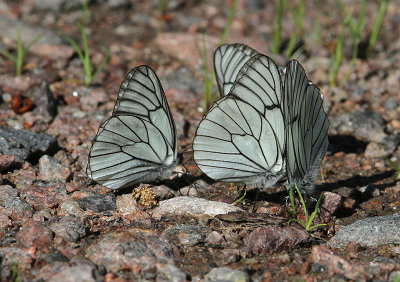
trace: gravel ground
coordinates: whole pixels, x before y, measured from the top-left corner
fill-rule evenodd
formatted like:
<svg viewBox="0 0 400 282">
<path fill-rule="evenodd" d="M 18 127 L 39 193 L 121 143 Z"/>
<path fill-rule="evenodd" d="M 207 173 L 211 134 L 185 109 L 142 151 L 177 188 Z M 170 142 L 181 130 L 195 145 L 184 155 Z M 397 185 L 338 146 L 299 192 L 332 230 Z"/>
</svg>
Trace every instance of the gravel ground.
<svg viewBox="0 0 400 282">
<path fill-rule="evenodd" d="M 308 76 L 324 93 L 324 106 L 331 122 L 328 152 L 322 164 L 320 176 L 316 182 L 318 190 L 325 191 L 322 205 L 315 222 L 327 224 L 308 232 L 297 223 L 287 224 L 290 217 L 285 188 L 279 185 L 258 194 L 254 187 L 248 187 L 244 200 L 235 203 L 243 188 L 240 184 L 214 183 L 204 176 L 194 163 L 190 145 L 202 115 L 203 96 L 202 33 L 210 64 L 227 20 L 232 1 L 131 1 L 127 0 L 89 1 L 90 18 L 85 22 L 80 0 L 23 0 L 19 1 L 0 1 L 0 50 L 14 52 L 19 31 L 24 45 L 42 34 L 41 39 L 28 50 L 21 76 L 15 76 L 15 64 L 3 55 L 0 59 L 0 281 L 11 281 L 304 281 L 394 281 L 400 277 L 400 186 L 395 169 L 383 156 L 400 165 L 400 35 L 400 1 L 390 1 L 377 44 L 369 56 L 357 59 L 348 76 L 353 40 L 346 28 L 343 52 L 344 56 L 335 86 L 329 84 L 329 71 L 344 15 L 336 1 L 306 1 L 304 33 L 299 45 L 304 51 L 295 57 L 304 67 Z M 120 84 L 130 69 L 141 64 L 150 65 L 161 79 L 174 119 L 186 173 L 154 186 L 145 184 L 116 192 L 91 181 L 85 173 L 90 146 L 100 124 L 111 114 Z M 240 0 L 227 39 L 229 43 L 244 43 L 271 57 L 277 3 L 257 0 Z M 79 22 L 88 36 L 93 64 L 98 67 L 109 52 L 109 62 L 88 88 L 84 86 L 83 67 L 75 50 L 65 39 L 65 33 L 80 42 Z M 362 56 L 379 7 L 377 1 L 367 1 L 365 33 L 359 50 Z M 285 7 L 282 29 L 282 54 L 293 28 L 293 19 Z M 288 61 L 283 55 L 275 55 L 276 63 L 283 65 Z M 354 8 L 354 19 L 358 16 L 359 4 L 346 3 Z M 304 213 L 299 208 L 299 219 L 304 220 Z M 165 2 L 166 10 L 159 8 Z"/>
</svg>

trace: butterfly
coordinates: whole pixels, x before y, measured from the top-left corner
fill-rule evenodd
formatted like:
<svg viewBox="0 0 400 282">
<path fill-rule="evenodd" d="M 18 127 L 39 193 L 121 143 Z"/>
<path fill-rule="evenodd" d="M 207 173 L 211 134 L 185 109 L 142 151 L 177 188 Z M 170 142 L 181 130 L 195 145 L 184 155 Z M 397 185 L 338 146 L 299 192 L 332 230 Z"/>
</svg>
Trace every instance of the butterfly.
<svg viewBox="0 0 400 282">
<path fill-rule="evenodd" d="M 330 123 L 322 107 L 323 95 L 319 89 L 309 81 L 303 68 L 298 61 L 292 60 L 283 68 L 278 67 L 272 59 L 245 45 L 244 44 L 220 45 L 214 56 L 215 70 L 217 77 L 217 82 L 222 98 L 211 107 L 200 122 L 193 141 L 194 159 L 201 170 L 210 177 L 218 181 L 233 182 L 242 182 L 263 189 L 270 187 L 286 175 L 290 186 L 297 185 L 301 191 L 309 195 L 315 191 L 313 183 L 327 149 L 328 143 L 327 133 Z"/>
<path fill-rule="evenodd" d="M 120 87 L 117 99 L 111 116 L 101 124 L 91 146 L 86 172 L 89 177 L 99 183 L 111 189 L 118 189 L 128 187 L 142 182 L 147 183 L 163 179 L 169 176 L 178 162 L 177 149 L 177 138 L 175 125 L 161 84 L 156 74 L 150 67 L 143 65 L 131 70 L 126 76 Z"/>
</svg>

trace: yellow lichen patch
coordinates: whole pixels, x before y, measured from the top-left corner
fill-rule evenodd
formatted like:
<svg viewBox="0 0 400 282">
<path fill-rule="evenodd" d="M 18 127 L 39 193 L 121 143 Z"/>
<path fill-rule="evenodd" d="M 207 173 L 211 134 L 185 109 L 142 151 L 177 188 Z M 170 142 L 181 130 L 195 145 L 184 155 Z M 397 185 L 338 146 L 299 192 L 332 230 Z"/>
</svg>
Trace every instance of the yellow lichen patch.
<svg viewBox="0 0 400 282">
<path fill-rule="evenodd" d="M 133 191 L 132 194 L 133 197 L 136 201 L 144 206 L 153 206 L 157 204 L 156 197 L 156 195 L 149 186 L 141 184 L 138 188 Z"/>
</svg>

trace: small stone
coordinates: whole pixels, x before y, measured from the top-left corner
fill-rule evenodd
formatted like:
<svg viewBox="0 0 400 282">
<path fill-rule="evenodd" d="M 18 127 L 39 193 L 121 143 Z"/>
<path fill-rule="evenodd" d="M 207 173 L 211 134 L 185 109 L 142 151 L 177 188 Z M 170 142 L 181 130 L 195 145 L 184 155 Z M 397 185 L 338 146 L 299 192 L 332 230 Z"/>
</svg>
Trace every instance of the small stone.
<svg viewBox="0 0 400 282">
<path fill-rule="evenodd" d="M 153 192 L 156 196 L 157 200 L 164 200 L 169 199 L 174 197 L 179 196 L 179 193 L 172 189 L 167 186 L 163 185 L 157 185 L 159 186 L 155 186 L 151 187 L 151 188 Z"/>
<path fill-rule="evenodd" d="M 16 197 L 18 196 L 18 192 L 16 189 L 9 185 L 0 185 L 0 205 L 3 206 L 5 202 L 5 200 L 9 198 L 11 196 Z"/>
<path fill-rule="evenodd" d="M 366 275 L 362 267 L 356 264 L 351 264 L 342 258 L 335 254 L 325 246 L 314 245 L 312 249 L 311 255 L 313 263 L 318 265 L 331 277 L 335 275 L 342 275 L 346 278 L 352 280 L 361 281 L 365 281 Z"/>
<path fill-rule="evenodd" d="M 205 215 L 214 216 L 218 214 L 224 214 L 232 212 L 244 211 L 238 207 L 225 203 L 198 198 L 191 197 L 187 196 L 181 196 L 160 202 L 158 207 L 153 210 L 153 218 L 160 218 L 166 215 L 187 215 L 198 216 Z"/>
<path fill-rule="evenodd" d="M 68 266 L 62 269 L 55 275 L 50 279 L 53 281 L 76 281 L 95 282 L 102 278 L 98 273 L 97 269 L 93 266 L 86 264 L 81 264 L 83 265 Z"/>
<path fill-rule="evenodd" d="M 96 195 L 93 195 L 77 200 L 78 204 L 85 210 L 92 210 L 97 213 L 100 212 L 116 210 L 117 209 L 116 202 L 116 198 L 114 194 L 110 193 L 106 194 Z"/>
<path fill-rule="evenodd" d="M 65 216 L 60 218 L 58 222 L 53 223 L 49 226 L 52 231 L 59 237 L 71 242 L 75 242 L 82 238 L 86 235 L 86 226 L 82 223 L 81 219 L 77 218 L 73 216 Z"/>
<path fill-rule="evenodd" d="M 356 201 L 355 199 L 350 198 L 346 198 L 343 200 L 342 207 L 346 209 L 351 210 L 354 208 Z"/>
<path fill-rule="evenodd" d="M 57 160 L 54 158 L 47 155 L 45 155 L 39 159 L 39 168 L 41 179 L 48 181 L 62 181 L 64 182 L 71 178 L 72 174 L 69 168 L 63 165 Z"/>
<path fill-rule="evenodd" d="M 22 218 L 26 216 L 30 218 L 33 214 L 33 210 L 32 206 L 28 203 L 24 201 L 22 201 L 19 197 L 11 196 L 4 200 L 4 207 L 11 210 L 13 212 L 13 216 L 12 217 Z"/>
<path fill-rule="evenodd" d="M 191 186 L 182 187 L 184 188 L 179 189 L 179 194 L 183 196 L 189 196 L 198 197 L 199 195 L 198 190 L 190 185 Z"/>
<path fill-rule="evenodd" d="M 69 200 L 62 203 L 61 203 L 59 212 L 58 214 L 62 216 L 72 215 L 78 217 L 78 218 L 82 218 L 84 214 L 84 211 L 83 211 L 77 201 Z"/>
<path fill-rule="evenodd" d="M 335 213 L 337 211 L 341 204 L 341 196 L 337 194 L 330 192 L 324 192 L 321 208 L 327 210 L 331 215 Z"/>
<path fill-rule="evenodd" d="M 23 162 L 18 156 L 8 155 L 0 155 L 0 172 L 5 172 L 10 170 L 22 168 L 21 167 L 23 163 Z"/>
<path fill-rule="evenodd" d="M 219 232 L 215 231 L 211 231 L 208 235 L 206 239 L 206 243 L 212 245 L 219 245 L 223 243 L 225 241 L 223 237 Z"/>
<path fill-rule="evenodd" d="M 159 263 L 156 264 L 157 272 L 156 282 L 161 282 L 165 281 L 165 282 L 169 281 L 174 282 L 183 282 L 187 281 L 185 273 L 181 271 L 178 267 L 172 264 Z"/>
<path fill-rule="evenodd" d="M 311 242 L 311 238 L 308 232 L 304 230 L 296 229 L 290 226 L 284 228 L 276 226 L 267 226 L 254 229 L 249 235 L 245 236 L 244 240 L 244 244 L 256 254 L 265 254 L 272 251 L 278 251 L 284 249 L 289 249 L 299 245 L 303 245 L 307 244 Z"/>
<path fill-rule="evenodd" d="M 227 282 L 245 282 L 249 281 L 249 277 L 248 277 L 247 273 L 244 272 L 236 269 L 232 269 L 227 267 L 220 267 L 218 268 L 213 268 L 209 273 L 205 275 L 203 281 L 206 282 L 222 281 Z"/>
<path fill-rule="evenodd" d="M 233 263 L 235 263 L 238 259 L 240 255 L 240 251 L 237 249 L 223 249 L 221 253 L 219 255 L 218 253 L 218 258 L 217 265 L 220 266 L 227 265 Z"/>
<path fill-rule="evenodd" d="M 16 238 L 20 241 L 23 246 L 27 248 L 31 247 L 35 247 L 39 249 L 47 249 L 50 245 L 53 239 L 53 233 L 50 228 L 47 227 L 40 223 L 33 220 L 28 220 L 22 227 L 18 233 L 17 232 Z"/>
<path fill-rule="evenodd" d="M 164 233 L 164 235 L 168 238 L 173 240 L 177 240 L 181 245 L 188 246 L 193 246 L 201 242 L 204 242 L 205 239 L 209 230 L 201 226 L 195 225 L 178 225 L 168 228 Z"/>
</svg>

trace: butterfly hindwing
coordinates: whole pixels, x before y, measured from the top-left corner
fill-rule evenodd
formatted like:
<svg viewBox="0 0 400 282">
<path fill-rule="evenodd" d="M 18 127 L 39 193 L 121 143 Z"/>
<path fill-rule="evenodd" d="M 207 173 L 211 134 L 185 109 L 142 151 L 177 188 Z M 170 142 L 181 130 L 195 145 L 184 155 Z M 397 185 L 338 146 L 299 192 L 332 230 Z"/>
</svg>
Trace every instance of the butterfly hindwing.
<svg viewBox="0 0 400 282">
<path fill-rule="evenodd" d="M 111 189 L 119 189 L 142 182 L 150 182 L 167 176 L 177 162 L 177 145 L 175 126 L 161 85 L 154 71 L 146 66 L 140 66 L 130 71 L 121 85 L 112 116 L 102 123 L 94 140 L 90 151 L 87 169 L 87 175 L 97 182 Z"/>
</svg>

